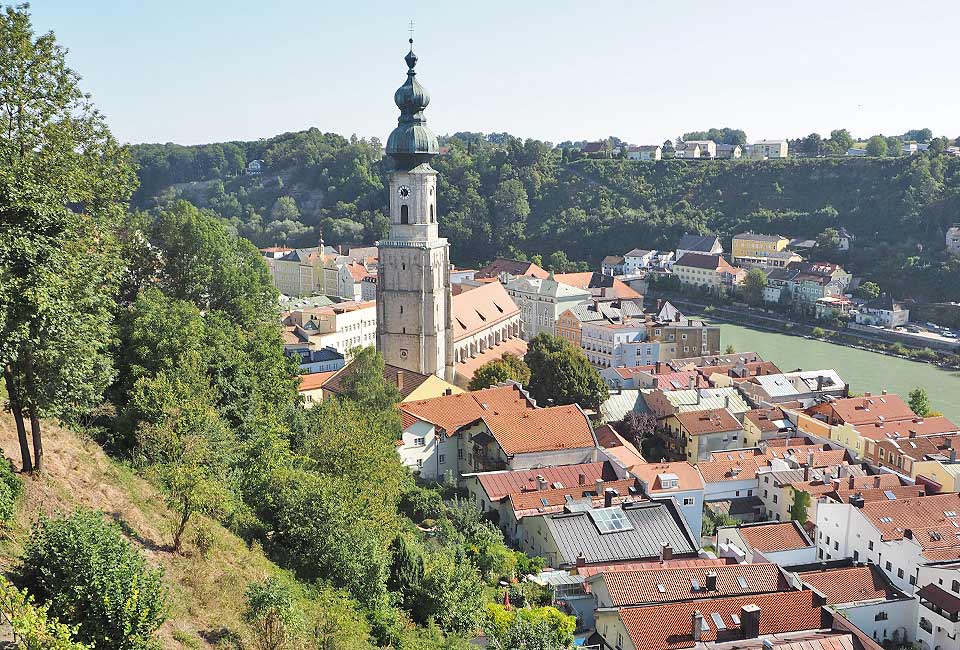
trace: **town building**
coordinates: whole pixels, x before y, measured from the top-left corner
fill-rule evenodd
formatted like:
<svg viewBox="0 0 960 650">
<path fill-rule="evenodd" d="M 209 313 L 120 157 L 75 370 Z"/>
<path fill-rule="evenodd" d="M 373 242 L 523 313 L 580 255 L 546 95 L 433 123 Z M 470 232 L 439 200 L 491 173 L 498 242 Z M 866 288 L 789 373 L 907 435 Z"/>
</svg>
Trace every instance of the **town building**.
<svg viewBox="0 0 960 650">
<path fill-rule="evenodd" d="M 762 522 L 732 526 L 722 526 L 717 528 L 717 552 L 722 557 L 730 557 L 744 563 L 772 562 L 782 566 L 813 563 L 816 559 L 816 546 L 798 522 L 792 521 L 783 522 Z"/>
<path fill-rule="evenodd" d="M 356 349 L 375 345 L 377 326 L 377 310 L 374 302 L 344 302 L 326 306 L 281 313 L 282 333 L 285 351 L 289 354 L 297 354 L 302 357 L 325 348 L 331 348 L 343 356 L 348 363 Z"/>
<path fill-rule="evenodd" d="M 744 436 L 745 446 L 758 446 L 761 442 L 774 438 L 792 437 L 796 433 L 796 429 L 783 410 L 777 407 L 769 407 L 752 409 L 743 414 Z"/>
<path fill-rule="evenodd" d="M 425 400 L 451 394 L 462 394 L 463 390 L 431 374 L 417 373 L 394 366 L 385 363 L 383 374 L 385 384 L 395 387 L 402 403 Z M 323 384 L 324 396 L 343 396 L 347 394 L 346 380 L 350 370 L 348 366 L 329 377 Z"/>
<path fill-rule="evenodd" d="M 632 300 L 639 301 L 642 308 L 643 297 L 636 291 L 617 278 L 599 273 L 591 272 L 579 272 L 575 273 L 555 274 L 554 279 L 560 283 L 589 291 L 594 299 L 603 300 Z"/>
<path fill-rule="evenodd" d="M 688 159 L 709 158 L 716 158 L 717 154 L 717 146 L 715 142 L 711 140 L 689 140 L 681 143 L 675 150 L 675 157 Z"/>
<path fill-rule="evenodd" d="M 568 341 L 576 347 L 581 347 L 582 339 L 582 327 L 584 323 L 613 322 L 618 322 L 643 316 L 642 300 L 622 300 L 604 301 L 594 300 L 590 302 L 579 304 L 564 311 L 558 317 L 556 325 L 556 335 Z"/>
<path fill-rule="evenodd" d="M 903 304 L 896 301 L 888 294 L 884 294 L 860 306 L 857 310 L 855 319 L 858 324 L 892 328 L 906 325 L 909 321 L 909 311 Z"/>
<path fill-rule="evenodd" d="M 789 239 L 780 235 L 771 235 L 746 232 L 732 236 L 731 261 L 735 264 L 740 264 L 746 260 L 751 260 L 786 250 L 789 243 Z"/>
<path fill-rule="evenodd" d="M 960 493 L 947 493 L 920 497 L 889 499 L 867 502 L 854 498 L 852 503 L 820 503 L 817 510 L 817 535 L 818 559 L 850 558 L 854 560 L 878 564 L 896 587 L 910 594 L 915 592 L 919 568 L 930 563 L 960 560 Z"/>
<path fill-rule="evenodd" d="M 786 302 L 810 311 L 814 310 L 818 300 L 825 297 L 842 295 L 850 284 L 852 276 L 836 264 L 821 262 L 791 262 L 784 268 L 775 268 L 768 272 L 768 283 L 764 290 L 764 300 L 768 302 Z"/>
<path fill-rule="evenodd" d="M 305 408 L 311 408 L 317 403 L 321 402 L 324 397 L 323 388 L 323 384 L 335 374 L 335 371 L 327 371 L 325 372 L 318 372 L 300 375 L 298 389 L 298 393 L 302 400 Z"/>
<path fill-rule="evenodd" d="M 741 416 L 751 408 L 735 388 L 730 387 L 724 388 L 710 388 L 695 390 L 673 390 L 669 391 L 653 390 L 643 394 L 647 406 L 659 419 L 663 420 L 679 413 L 716 409 L 726 409 L 736 416 Z"/>
<path fill-rule="evenodd" d="M 641 493 L 652 499 L 672 499 L 695 537 L 699 538 L 702 531 L 702 518 L 704 499 L 704 480 L 694 465 L 687 462 L 670 462 L 666 463 L 640 463 L 630 466 L 630 474 L 637 478 Z"/>
<path fill-rule="evenodd" d="M 339 268 L 336 254 L 331 252 L 321 242 L 321 246 L 295 249 L 288 249 L 280 247 L 269 247 L 261 250 L 273 284 L 280 294 L 286 296 L 299 297 L 321 295 L 339 296 Z M 353 296 L 341 296 L 351 300 Z"/>
<path fill-rule="evenodd" d="M 244 175 L 256 176 L 260 175 L 268 168 L 263 160 L 256 159 L 248 162 L 244 170 Z"/>
<path fill-rule="evenodd" d="M 458 384 L 467 385 L 478 367 L 490 361 L 498 359 L 506 353 L 522 356 L 526 351 L 526 344 L 522 339 L 522 319 L 520 310 L 507 293 L 503 285 L 498 282 L 491 282 L 453 296 L 453 326 L 454 359 Z"/>
<path fill-rule="evenodd" d="M 665 419 L 664 426 L 673 437 L 689 462 L 696 463 L 710 459 L 712 453 L 716 451 L 742 448 L 744 444 L 744 431 L 741 422 L 725 408 L 721 409 L 700 410 L 678 413 Z"/>
<path fill-rule="evenodd" d="M 427 126 L 423 113 L 431 98 L 416 77 L 415 67 L 418 59 L 412 50 L 404 57 L 408 67 L 406 82 L 396 91 L 394 99 L 401 113 L 396 127 L 389 136 L 387 142 L 390 229 L 387 239 L 378 242 L 377 317 L 377 347 L 386 363 L 422 374 L 433 374 L 452 382 L 454 378 L 451 266 L 448 240 L 439 236 L 436 208 L 437 173 L 429 163 L 439 152 L 438 140 Z"/>
<path fill-rule="evenodd" d="M 625 272 L 625 259 L 623 256 L 611 255 L 603 258 L 601 262 L 601 273 L 612 276 L 623 275 Z"/>
<path fill-rule="evenodd" d="M 683 235 L 678 243 L 674 259 L 678 260 L 684 255 L 688 253 L 699 253 L 709 255 L 721 255 L 723 252 L 723 248 L 718 237 L 712 235 L 688 234 Z"/>
<path fill-rule="evenodd" d="M 743 283 L 747 271 L 732 266 L 720 255 L 696 253 L 686 253 L 673 264 L 673 272 L 683 285 L 705 288 L 717 291 L 727 287 L 732 287 Z"/>
<path fill-rule="evenodd" d="M 472 279 L 476 280 L 495 279 L 506 285 L 510 280 L 520 277 L 530 277 L 544 279 L 550 276 L 548 272 L 533 262 L 498 258 L 476 271 Z"/>
<path fill-rule="evenodd" d="M 642 270 L 653 268 L 657 259 L 658 250 L 652 250 L 635 248 L 623 255 L 624 269 L 624 274 L 632 274 Z"/>
<path fill-rule="evenodd" d="M 742 156 L 742 149 L 740 145 L 736 144 L 721 144 L 716 144 L 716 159 L 740 159 Z"/>
<path fill-rule="evenodd" d="M 821 370 L 802 371 L 755 376 L 737 384 L 738 389 L 753 403 L 759 405 L 770 405 L 798 401 L 805 403 L 810 403 L 825 396 L 844 398 L 848 393 L 848 386 L 833 368 Z"/>
<path fill-rule="evenodd" d="M 866 450 L 866 442 L 859 432 L 881 423 L 906 422 L 917 417 L 899 396 L 884 392 L 880 395 L 866 393 L 861 397 L 828 400 L 801 410 L 784 406 L 791 414 L 791 419 L 795 419 L 798 429 L 802 432 L 832 441 L 848 449 L 857 457 L 864 457 Z"/>
<path fill-rule="evenodd" d="M 960 254 L 960 224 L 955 224 L 947 229 L 945 238 L 947 251 L 954 254 Z"/>
<path fill-rule="evenodd" d="M 826 598 L 825 607 L 849 621 L 877 642 L 903 644 L 916 639 L 916 628 L 918 613 L 918 604 L 916 600 L 894 586 L 876 565 L 839 561 L 804 567 L 792 567 L 804 588 L 814 590 Z"/>
<path fill-rule="evenodd" d="M 722 364 L 692 368 L 702 376 L 712 387 L 720 387 L 737 386 L 755 377 L 764 376 L 774 374 L 780 374 L 780 370 L 774 363 L 767 361 L 745 362 L 739 361 L 732 364 Z"/>
<path fill-rule="evenodd" d="M 560 315 L 568 309 L 587 302 L 593 298 L 590 290 L 577 288 L 558 282 L 551 273 L 546 279 L 528 276 L 515 277 L 506 284 L 507 292 L 520 309 L 523 323 L 522 332 L 523 338 L 528 341 L 542 333 L 556 335 L 556 323 Z"/>
<path fill-rule="evenodd" d="M 346 356 L 331 346 L 318 349 L 301 349 L 289 352 L 288 356 L 294 356 L 298 358 L 300 372 L 305 374 L 335 371 L 343 368 L 346 364 Z"/>
<path fill-rule="evenodd" d="M 762 140 L 747 146 L 748 157 L 755 160 L 774 159 L 784 159 L 788 157 L 788 144 L 786 140 Z"/>
<path fill-rule="evenodd" d="M 639 146 L 630 146 L 626 147 L 626 154 L 628 159 L 633 160 L 639 160 L 658 161 L 662 159 L 662 145 L 641 145 Z"/>
<path fill-rule="evenodd" d="M 918 588 L 916 594 L 918 601 L 918 613 L 915 639 L 926 649 L 945 649 L 955 647 L 960 639 L 960 562 L 947 561 L 945 562 L 933 562 L 918 568 Z"/>
</svg>

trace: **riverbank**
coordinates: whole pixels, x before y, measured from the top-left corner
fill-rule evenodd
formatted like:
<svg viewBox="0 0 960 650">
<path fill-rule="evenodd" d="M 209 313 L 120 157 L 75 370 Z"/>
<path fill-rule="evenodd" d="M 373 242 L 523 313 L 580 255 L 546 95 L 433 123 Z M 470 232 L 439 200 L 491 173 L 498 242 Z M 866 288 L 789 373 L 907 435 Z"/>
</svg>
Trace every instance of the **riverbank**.
<svg viewBox="0 0 960 650">
<path fill-rule="evenodd" d="M 885 389 L 906 399 L 909 391 L 921 385 L 928 391 L 934 409 L 942 412 L 954 422 L 960 422 L 960 372 L 879 353 L 872 351 L 815 339 L 772 331 L 768 329 L 720 322 L 722 348 L 732 344 L 737 351 L 755 351 L 785 372 L 801 369 L 810 370 L 833 368 L 849 383 L 853 392 L 860 393 L 867 391 L 878 393 Z"/>
</svg>

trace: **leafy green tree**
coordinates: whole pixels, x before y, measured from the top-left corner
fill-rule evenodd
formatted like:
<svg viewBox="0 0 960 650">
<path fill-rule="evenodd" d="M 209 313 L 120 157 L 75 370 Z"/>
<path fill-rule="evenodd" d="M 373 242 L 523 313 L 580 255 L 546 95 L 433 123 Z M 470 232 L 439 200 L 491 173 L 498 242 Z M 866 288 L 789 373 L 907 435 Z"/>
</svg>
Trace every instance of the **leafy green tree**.
<svg viewBox="0 0 960 650">
<path fill-rule="evenodd" d="M 15 472 L 10 462 L 4 458 L 0 463 L 0 525 L 9 524 L 14 518 L 20 498 L 23 494 L 24 489 L 22 480 Z"/>
<path fill-rule="evenodd" d="M 531 608 L 507 609 L 502 605 L 493 603 L 487 605 L 484 629 L 493 641 L 491 647 L 505 650 L 510 649 L 523 648 L 529 650 L 563 650 L 572 647 L 576 625 L 576 619 L 551 606 Z"/>
<path fill-rule="evenodd" d="M 294 198 L 290 196 L 281 196 L 275 202 L 271 210 L 270 216 L 273 221 L 297 221 L 300 216 L 300 211 Z"/>
<path fill-rule="evenodd" d="M 838 231 L 833 228 L 827 228 L 819 234 L 816 239 L 817 248 L 827 251 L 833 251 L 838 249 L 840 242 L 840 236 Z"/>
<path fill-rule="evenodd" d="M 468 390 L 473 391 L 479 390 L 508 381 L 515 381 L 525 386 L 530 383 L 530 370 L 522 358 L 506 352 L 501 358 L 488 362 L 477 369 L 468 386 Z"/>
<path fill-rule="evenodd" d="M 475 568 L 469 563 L 459 561 L 443 551 L 433 554 L 425 569 L 419 607 L 413 613 L 417 620 L 423 622 L 432 618 L 446 631 L 461 634 L 470 634 L 479 627 L 482 621 L 484 598 L 483 584 Z"/>
<path fill-rule="evenodd" d="M 851 135 L 847 129 L 837 129 L 831 131 L 830 137 L 827 143 L 831 152 L 835 155 L 842 155 L 853 146 L 854 141 Z"/>
<path fill-rule="evenodd" d="M 254 630 L 256 647 L 260 650 L 281 650 L 290 646 L 296 628 L 301 622 L 297 614 L 294 595 L 289 585 L 274 576 L 260 582 L 251 582 L 246 591 L 246 609 L 243 616 Z"/>
<path fill-rule="evenodd" d="M 793 490 L 794 497 L 794 501 L 791 507 L 790 512 L 791 519 L 798 522 L 803 526 L 808 520 L 808 512 L 811 500 L 809 492 L 801 490 Z"/>
<path fill-rule="evenodd" d="M 802 142 L 802 149 L 805 155 L 812 157 L 820 156 L 823 152 L 824 144 L 822 137 L 817 133 L 812 133 L 805 137 Z"/>
<path fill-rule="evenodd" d="M 318 650 L 369 650 L 368 638 L 371 632 L 370 625 L 357 605 L 345 594 L 329 587 L 320 587 L 318 593 L 313 596 L 304 609 L 303 613 L 304 625 L 311 648 Z"/>
<path fill-rule="evenodd" d="M 392 558 L 387 584 L 388 589 L 397 594 L 400 605 L 406 609 L 411 610 L 418 606 L 423 586 L 425 568 L 422 548 L 414 541 L 403 535 L 398 535 L 390 545 L 390 551 Z"/>
<path fill-rule="evenodd" d="M 21 573 L 23 584 L 32 595 L 49 606 L 48 614 L 65 624 L 78 626 L 75 638 L 82 643 L 121 650 L 147 650 L 155 645 L 154 633 L 166 618 L 165 591 L 161 578 L 162 572 L 148 566 L 141 552 L 125 540 L 118 526 L 106 522 L 101 513 L 81 510 L 65 517 L 56 519 L 41 518 L 34 527 L 25 551 Z"/>
<path fill-rule="evenodd" d="M 507 253 L 512 246 L 517 246 L 524 240 L 526 220 L 531 211 L 527 193 L 523 184 L 518 179 L 509 179 L 501 182 L 491 197 L 491 213 L 493 217 L 493 223 L 492 232 L 494 233 L 495 251 L 499 253 Z"/>
<path fill-rule="evenodd" d="M 744 296 L 747 302 L 752 305 L 757 305 L 763 302 L 764 289 L 767 287 L 767 274 L 761 269 L 752 269 L 746 274 L 743 290 Z"/>
<path fill-rule="evenodd" d="M 382 356 L 373 346 L 356 350 L 343 378 L 344 396 L 371 410 L 381 410 L 392 409 L 401 399 L 400 393 L 394 384 L 386 382 L 384 378 L 384 372 L 385 364 Z"/>
<path fill-rule="evenodd" d="M 111 229 L 124 211 L 136 181 L 126 151 L 115 142 L 103 119 L 79 87 L 77 74 L 66 65 L 65 54 L 52 33 L 35 36 L 27 5 L 0 9 L 0 113 L 6 126 L 0 144 L 0 365 L 4 370 L 10 407 L 17 427 L 24 471 L 42 471 L 43 456 L 41 420 L 44 416 L 72 420 L 98 402 L 111 376 L 106 346 L 110 338 L 114 287 L 119 281 L 119 264 Z M 29 419 L 33 449 L 31 461 L 24 419 Z M 69 336 L 50 336 L 51 331 L 71 332 Z"/>
<path fill-rule="evenodd" d="M 905 141 L 914 141 L 920 143 L 928 143 L 933 137 L 932 131 L 928 128 L 922 129 L 915 129 L 907 131 L 901 138 Z"/>
<path fill-rule="evenodd" d="M 662 157 L 667 158 L 672 157 L 675 153 L 675 148 L 673 142 L 668 139 L 663 142 L 662 148 Z"/>
<path fill-rule="evenodd" d="M 724 354 L 731 355 L 729 354 L 734 354 L 736 351 L 735 346 L 732 344 L 728 344 L 725 349 Z"/>
<path fill-rule="evenodd" d="M 47 615 L 48 605 L 36 605 L 30 595 L 17 589 L 5 578 L 0 575 L 0 619 L 10 630 L 16 648 L 20 650 L 89 650 L 88 646 L 71 640 L 76 632 L 76 626 L 68 626 Z"/>
<path fill-rule="evenodd" d="M 875 283 L 871 281 L 860 283 L 856 290 L 857 296 L 865 300 L 872 300 L 878 298 L 881 293 L 881 288 Z"/>
<path fill-rule="evenodd" d="M 876 135 L 869 139 L 866 146 L 866 152 L 868 156 L 877 157 L 885 157 L 888 153 L 888 147 L 887 140 L 881 135 Z"/>
<path fill-rule="evenodd" d="M 886 138 L 887 151 L 887 155 L 893 157 L 901 156 L 903 152 L 903 141 L 897 137 L 892 136 Z"/>
<path fill-rule="evenodd" d="M 908 393 L 908 403 L 912 411 L 917 415 L 921 417 L 928 417 L 932 411 L 932 407 L 926 390 L 922 387 L 917 387 Z"/>
<path fill-rule="evenodd" d="M 558 273 L 564 273 L 572 271 L 575 265 L 573 265 L 564 251 L 556 251 L 548 257 L 547 266 L 548 270 Z"/>
<path fill-rule="evenodd" d="M 583 351 L 570 345 L 565 339 L 542 332 L 530 342 L 524 360 L 530 370 L 530 393 L 541 405 L 554 404 L 558 405 L 577 404 L 587 409 L 598 409 L 600 404 L 608 395 L 607 387 L 597 371 L 590 363 Z"/>
</svg>

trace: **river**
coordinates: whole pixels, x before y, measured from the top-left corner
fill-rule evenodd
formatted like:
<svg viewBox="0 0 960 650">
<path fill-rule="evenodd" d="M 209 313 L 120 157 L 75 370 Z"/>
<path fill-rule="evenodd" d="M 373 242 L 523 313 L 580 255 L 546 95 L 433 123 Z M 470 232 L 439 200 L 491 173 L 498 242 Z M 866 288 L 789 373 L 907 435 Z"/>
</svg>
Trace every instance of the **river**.
<svg viewBox="0 0 960 650">
<path fill-rule="evenodd" d="M 948 371 L 926 363 L 916 362 L 816 340 L 805 339 L 801 337 L 752 329 L 737 325 L 721 323 L 721 349 L 732 344 L 737 351 L 755 351 L 765 359 L 774 362 L 782 371 L 787 372 L 800 368 L 807 370 L 834 368 L 850 385 L 851 391 L 859 393 L 866 391 L 878 393 L 883 389 L 899 395 L 906 401 L 909 391 L 918 386 L 923 386 L 927 391 L 934 409 L 942 412 L 956 423 L 960 423 L 960 371 Z"/>
</svg>

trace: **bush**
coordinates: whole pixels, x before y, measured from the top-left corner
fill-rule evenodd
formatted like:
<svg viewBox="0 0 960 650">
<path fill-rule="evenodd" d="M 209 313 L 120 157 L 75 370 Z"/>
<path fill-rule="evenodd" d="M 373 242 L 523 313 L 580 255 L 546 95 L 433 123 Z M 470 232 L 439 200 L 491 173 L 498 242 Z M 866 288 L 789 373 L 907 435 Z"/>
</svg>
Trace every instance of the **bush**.
<svg viewBox="0 0 960 650">
<path fill-rule="evenodd" d="M 165 591 L 161 581 L 161 570 L 149 568 L 142 553 L 123 538 L 118 526 L 106 523 L 101 513 L 79 510 L 69 516 L 54 519 L 42 518 L 34 527 L 25 552 L 22 570 L 23 585 L 35 597 L 49 606 L 49 614 L 66 624 L 79 626 L 76 637 L 81 642 L 115 650 L 139 650 L 157 647 L 153 634 L 166 618 Z"/>
<path fill-rule="evenodd" d="M 9 626 L 16 647 L 28 650 L 36 649 L 51 650 L 87 650 L 87 646 L 72 641 L 71 637 L 75 632 L 75 627 L 65 625 L 47 615 L 47 606 L 35 606 L 32 597 L 18 590 L 0 575 L 0 617 L 5 625 Z"/>
<path fill-rule="evenodd" d="M 826 334 L 824 329 L 820 327 L 814 327 L 811 332 L 812 336 L 816 338 L 824 338 Z"/>
<path fill-rule="evenodd" d="M 398 507 L 400 511 L 415 522 L 422 522 L 428 519 L 436 519 L 440 517 L 444 508 L 441 495 L 435 490 L 418 486 L 414 486 L 402 496 Z"/>
<path fill-rule="evenodd" d="M 15 516 L 18 502 L 23 493 L 23 484 L 21 478 L 15 473 L 11 464 L 7 459 L 0 463 L 0 522 L 5 524 L 10 522 Z"/>
</svg>

